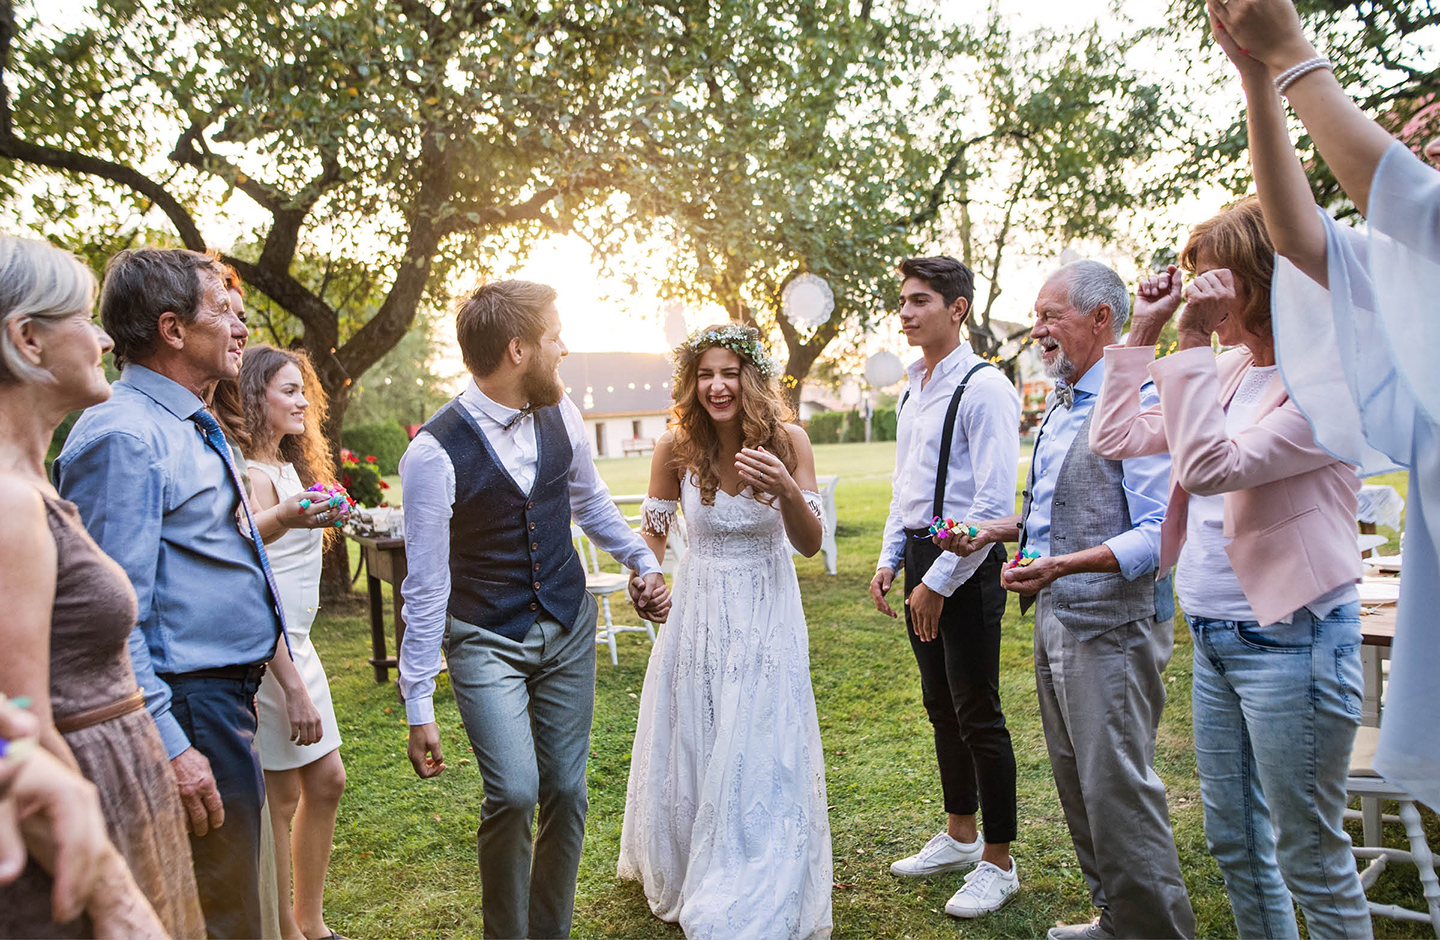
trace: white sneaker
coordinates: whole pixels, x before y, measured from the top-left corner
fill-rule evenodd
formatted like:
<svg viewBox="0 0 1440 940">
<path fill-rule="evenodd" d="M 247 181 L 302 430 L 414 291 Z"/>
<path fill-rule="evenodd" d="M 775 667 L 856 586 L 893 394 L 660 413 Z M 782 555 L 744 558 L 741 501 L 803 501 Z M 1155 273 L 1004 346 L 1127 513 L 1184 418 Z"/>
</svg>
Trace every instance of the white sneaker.
<svg viewBox="0 0 1440 940">
<path fill-rule="evenodd" d="M 917 854 L 898 860 L 891 865 L 892 874 L 905 877 L 919 877 L 960 870 L 969 866 L 981 858 L 985 846 L 982 838 L 970 843 L 962 843 L 952 838 L 945 832 L 940 832 L 929 840 Z"/>
<path fill-rule="evenodd" d="M 977 867 L 965 876 L 965 883 L 945 905 L 945 913 L 958 918 L 972 918 L 997 911 L 1019 888 L 1018 870 L 1012 857 L 1010 871 L 1003 871 L 988 861 L 981 861 Z"/>
<path fill-rule="evenodd" d="M 1114 935 L 1100 925 L 1100 921 L 1098 917 L 1088 923 L 1072 925 L 1058 925 L 1047 932 L 1047 940 L 1114 940 Z"/>
</svg>

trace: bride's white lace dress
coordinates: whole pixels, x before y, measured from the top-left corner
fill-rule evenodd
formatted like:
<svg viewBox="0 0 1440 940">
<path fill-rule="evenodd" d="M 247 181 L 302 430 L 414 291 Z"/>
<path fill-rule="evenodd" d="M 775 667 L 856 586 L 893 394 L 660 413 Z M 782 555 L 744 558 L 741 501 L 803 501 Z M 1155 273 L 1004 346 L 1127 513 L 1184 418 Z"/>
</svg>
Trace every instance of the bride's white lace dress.
<svg viewBox="0 0 1440 940">
<path fill-rule="evenodd" d="M 641 881 L 653 912 L 664 921 L 678 922 L 689 940 L 829 937 L 831 929 L 832 861 L 821 742 L 809 670 L 807 629 L 793 562 L 779 510 L 752 499 L 747 489 L 734 497 L 717 490 L 713 507 L 703 505 L 698 489 L 686 478 L 680 490 L 690 544 L 675 574 L 672 611 L 650 656 L 643 689 L 627 792 L 618 869 L 619 877 Z M 665 531 L 676 503 L 650 499 L 645 513 L 651 530 Z M 820 514 L 819 496 L 806 492 L 806 501 Z"/>
</svg>

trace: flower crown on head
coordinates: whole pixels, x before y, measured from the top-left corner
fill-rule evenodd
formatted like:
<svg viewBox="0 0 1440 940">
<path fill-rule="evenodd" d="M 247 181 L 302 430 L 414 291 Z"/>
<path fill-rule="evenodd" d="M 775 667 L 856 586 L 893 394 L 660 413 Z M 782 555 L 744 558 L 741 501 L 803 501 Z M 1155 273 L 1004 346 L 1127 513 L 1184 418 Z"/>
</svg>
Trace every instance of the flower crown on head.
<svg viewBox="0 0 1440 940">
<path fill-rule="evenodd" d="M 677 354 L 684 350 L 698 354 L 704 350 L 716 346 L 721 346 L 750 360 L 763 377 L 771 378 L 779 371 L 779 364 L 759 340 L 757 332 L 752 328 L 732 323 L 719 328 L 706 328 L 692 333 L 676 350 Z"/>
</svg>

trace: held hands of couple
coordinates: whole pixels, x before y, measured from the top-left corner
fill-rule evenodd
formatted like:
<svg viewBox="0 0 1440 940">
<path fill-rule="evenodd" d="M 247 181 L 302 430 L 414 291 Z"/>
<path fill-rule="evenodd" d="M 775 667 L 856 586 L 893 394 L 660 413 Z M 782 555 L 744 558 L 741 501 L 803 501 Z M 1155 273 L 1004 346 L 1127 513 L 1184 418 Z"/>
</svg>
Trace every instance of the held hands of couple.
<svg viewBox="0 0 1440 940">
<path fill-rule="evenodd" d="M 662 574 L 653 573 L 645 576 L 632 576 L 628 587 L 631 600 L 638 614 L 643 618 L 656 623 L 665 623 L 671 607 L 671 596 Z"/>
</svg>

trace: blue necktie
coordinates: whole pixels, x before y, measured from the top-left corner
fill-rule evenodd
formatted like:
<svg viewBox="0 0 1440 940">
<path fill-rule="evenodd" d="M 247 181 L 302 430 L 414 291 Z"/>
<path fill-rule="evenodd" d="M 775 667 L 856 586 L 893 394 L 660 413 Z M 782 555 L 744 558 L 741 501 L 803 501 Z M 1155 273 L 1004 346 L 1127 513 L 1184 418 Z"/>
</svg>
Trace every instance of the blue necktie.
<svg viewBox="0 0 1440 940">
<path fill-rule="evenodd" d="M 248 526 L 250 539 L 257 553 L 259 563 L 271 595 L 272 603 L 288 648 L 289 648 L 288 632 L 278 587 L 272 572 L 266 551 L 246 495 L 245 487 L 232 460 L 229 446 L 218 422 L 208 411 L 202 408 L 190 417 L 200 429 L 207 444 L 221 456 L 232 482 L 236 486 L 241 504 Z"/>
</svg>

